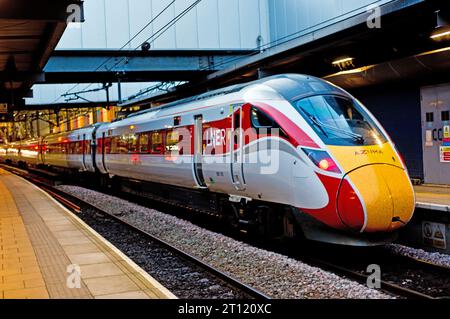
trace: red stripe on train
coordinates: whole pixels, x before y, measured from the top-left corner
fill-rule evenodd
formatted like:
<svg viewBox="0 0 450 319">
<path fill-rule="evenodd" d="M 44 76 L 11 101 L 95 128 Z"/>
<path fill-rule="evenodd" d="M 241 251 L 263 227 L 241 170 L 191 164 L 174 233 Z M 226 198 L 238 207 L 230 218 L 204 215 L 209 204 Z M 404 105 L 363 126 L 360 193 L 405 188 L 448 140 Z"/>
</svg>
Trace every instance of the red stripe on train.
<svg viewBox="0 0 450 319">
<path fill-rule="evenodd" d="M 315 148 L 320 148 L 312 138 L 307 134 L 296 124 L 292 121 L 285 115 L 281 112 L 273 107 L 265 103 L 261 102 L 255 102 L 251 104 L 256 106 L 265 112 L 276 121 L 290 138 L 295 146 L 299 146 Z"/>
</svg>

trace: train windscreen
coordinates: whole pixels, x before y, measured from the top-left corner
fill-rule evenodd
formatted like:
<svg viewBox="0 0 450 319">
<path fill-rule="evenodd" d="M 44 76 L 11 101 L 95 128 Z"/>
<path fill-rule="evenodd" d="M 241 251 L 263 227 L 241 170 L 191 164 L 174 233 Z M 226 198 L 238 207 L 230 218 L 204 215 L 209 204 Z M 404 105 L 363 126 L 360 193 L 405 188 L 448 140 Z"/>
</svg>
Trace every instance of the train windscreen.
<svg viewBox="0 0 450 319">
<path fill-rule="evenodd" d="M 319 95 L 298 100 L 293 103 L 296 108 L 327 145 L 333 145 L 352 146 L 384 144 L 387 140 L 383 133 L 380 131 L 375 123 L 358 103 L 358 102 L 344 97 L 332 95 Z"/>
</svg>

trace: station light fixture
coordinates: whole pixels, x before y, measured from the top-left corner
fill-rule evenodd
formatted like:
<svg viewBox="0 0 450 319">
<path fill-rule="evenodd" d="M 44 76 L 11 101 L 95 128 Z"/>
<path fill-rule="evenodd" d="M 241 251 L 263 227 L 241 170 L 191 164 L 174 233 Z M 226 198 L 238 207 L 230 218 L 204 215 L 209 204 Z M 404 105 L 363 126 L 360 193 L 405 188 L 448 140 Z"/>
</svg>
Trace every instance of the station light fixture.
<svg viewBox="0 0 450 319">
<path fill-rule="evenodd" d="M 450 27 L 446 27 L 448 28 L 440 28 L 434 31 L 430 37 L 432 39 L 436 41 L 450 40 Z"/>
<path fill-rule="evenodd" d="M 332 64 L 334 67 L 338 67 L 341 71 L 349 68 L 352 67 L 354 68 L 354 63 L 353 65 L 354 58 L 350 57 L 342 57 L 333 61 Z"/>
<path fill-rule="evenodd" d="M 450 23 L 444 18 L 443 13 L 439 10 L 438 10 L 434 13 L 436 13 L 437 21 L 435 30 L 432 32 L 430 38 L 434 40 L 435 41 L 441 41 L 450 40 Z"/>
</svg>

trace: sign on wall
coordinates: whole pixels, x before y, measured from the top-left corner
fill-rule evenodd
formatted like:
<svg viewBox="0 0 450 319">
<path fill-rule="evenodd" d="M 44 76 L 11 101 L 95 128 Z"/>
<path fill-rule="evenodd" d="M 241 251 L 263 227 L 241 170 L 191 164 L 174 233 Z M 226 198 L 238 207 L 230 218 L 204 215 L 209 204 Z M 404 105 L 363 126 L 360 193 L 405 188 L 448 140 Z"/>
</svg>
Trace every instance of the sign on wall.
<svg viewBox="0 0 450 319">
<path fill-rule="evenodd" d="M 8 104 L 6 103 L 0 103 L 0 114 L 7 114 L 8 112 Z"/>
<path fill-rule="evenodd" d="M 446 249 L 447 246 L 446 241 L 446 228 L 445 224 L 429 222 L 425 220 L 422 225 L 422 232 L 423 236 L 424 244 L 428 246 L 440 249 Z"/>
<path fill-rule="evenodd" d="M 440 159 L 441 163 L 450 163 L 450 146 L 442 146 L 444 147 L 440 147 Z"/>
<path fill-rule="evenodd" d="M 446 125 L 443 129 L 443 146 L 450 146 L 450 126 Z"/>
</svg>

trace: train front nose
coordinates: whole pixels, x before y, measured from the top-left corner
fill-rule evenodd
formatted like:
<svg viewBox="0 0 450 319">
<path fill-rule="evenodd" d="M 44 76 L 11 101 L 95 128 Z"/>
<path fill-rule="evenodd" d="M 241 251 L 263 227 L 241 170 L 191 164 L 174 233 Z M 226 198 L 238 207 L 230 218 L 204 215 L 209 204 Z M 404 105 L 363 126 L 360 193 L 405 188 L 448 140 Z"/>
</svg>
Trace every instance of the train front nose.
<svg viewBox="0 0 450 319">
<path fill-rule="evenodd" d="M 402 226 L 412 218 L 415 204 L 414 199 L 414 193 L 410 182 L 408 176 L 403 169 L 390 165 L 379 164 L 361 167 L 349 173 L 341 185 L 338 196 L 338 213 L 343 223 L 354 230 L 372 233 L 375 232 L 392 231 Z"/>
</svg>

